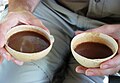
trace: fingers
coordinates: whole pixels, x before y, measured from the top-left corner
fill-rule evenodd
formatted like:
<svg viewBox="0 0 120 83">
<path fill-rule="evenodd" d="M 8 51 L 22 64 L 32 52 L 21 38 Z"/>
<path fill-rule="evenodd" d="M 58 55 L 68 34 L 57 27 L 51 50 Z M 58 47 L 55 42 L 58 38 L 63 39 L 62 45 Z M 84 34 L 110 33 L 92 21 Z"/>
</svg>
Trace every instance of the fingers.
<svg viewBox="0 0 120 83">
<path fill-rule="evenodd" d="M 17 60 L 13 58 L 12 59 L 12 60 L 15 64 L 20 65 L 20 66 L 24 64 L 24 62 L 22 61 Z"/>
<path fill-rule="evenodd" d="M 14 59 L 4 48 L 1 48 L 0 51 L 0 60 L 2 64 L 3 56 L 6 60 L 10 61 L 11 59 L 15 64 L 19 65 L 23 65 L 24 62 Z"/>
<path fill-rule="evenodd" d="M 115 67 L 107 69 L 93 68 L 95 69 L 87 69 L 85 73 L 86 75 L 91 76 L 97 76 L 110 75 L 117 73 L 120 69 L 120 66 L 116 67 Z"/>
<path fill-rule="evenodd" d="M 14 59 L 4 48 L 1 48 L 0 51 L 0 57 L 1 55 L 0 59 L 0 63 L 2 63 L 3 59 L 4 58 L 9 61 L 12 60 L 15 64 L 19 65 L 23 65 L 24 62 Z"/>
<path fill-rule="evenodd" d="M 100 65 L 100 68 L 104 69 L 109 68 L 116 67 L 120 65 L 120 34 L 117 34 L 117 31 L 116 33 L 112 33 L 111 36 L 114 37 L 117 41 L 119 49 L 118 50 L 118 54 L 113 58 L 107 61 L 106 61 Z"/>
<path fill-rule="evenodd" d="M 49 32 L 49 31 L 43 24 L 39 19 L 34 16 L 33 15 L 31 12 L 23 12 L 25 13 L 21 13 L 19 16 L 19 21 L 22 23 L 36 26 L 40 27 L 44 29 Z"/>
<path fill-rule="evenodd" d="M 15 64 L 19 65 L 23 65 L 24 62 L 14 59 L 4 48 L 1 48 L 0 51 L 0 65 L 2 63 L 3 59 L 4 58 L 9 61 L 12 60 Z"/>
<path fill-rule="evenodd" d="M 86 73 L 84 72 L 88 69 L 82 66 L 77 66 L 75 70 L 76 70 L 77 73 Z"/>
<path fill-rule="evenodd" d="M 29 24 L 32 25 L 37 26 L 42 28 L 50 33 L 48 29 L 48 27 L 47 29 L 39 19 L 36 18 L 31 20 L 30 19 Z"/>
<path fill-rule="evenodd" d="M 6 60 L 10 61 L 12 58 L 10 54 L 3 48 L 1 48 L 0 51 L 0 55 L 6 59 Z"/>
<path fill-rule="evenodd" d="M 13 21 L 11 17 L 6 17 L 5 19 L 0 22 L 0 62 L 1 64 L 4 58 L 8 60 L 9 62 L 11 58 L 11 55 L 3 48 L 5 43 L 6 43 L 5 39 L 5 35 L 8 29 L 9 29 L 16 24 L 17 21 L 14 19 Z"/>
<path fill-rule="evenodd" d="M 100 65 L 100 68 L 87 68 L 80 66 L 76 67 L 76 72 L 79 73 L 83 73 L 89 76 L 96 76 L 109 75 L 117 73 L 120 69 L 120 59 L 119 61 L 120 57 L 118 54 L 117 56 L 112 59 L 109 60 L 105 62 Z"/>
<path fill-rule="evenodd" d="M 100 66 L 101 69 L 104 69 L 116 67 L 120 65 L 120 54 L 117 55 L 113 58 L 108 60 L 108 61 L 103 62 Z"/>
<path fill-rule="evenodd" d="M 120 69 L 120 66 L 115 67 L 107 69 L 93 68 L 86 68 L 81 66 L 77 66 L 76 68 L 76 72 L 79 73 L 83 73 L 87 75 L 88 76 L 97 76 L 110 75 L 117 73 Z"/>
<path fill-rule="evenodd" d="M 9 17 L 6 17 L 5 20 L 3 20 L 0 24 L 0 31 L 3 32 L 4 32 L 4 34 L 12 27 L 16 26 L 18 23 L 18 19 L 14 17 L 14 19 L 12 18 L 13 16 Z"/>
<path fill-rule="evenodd" d="M 94 32 L 98 32 L 106 34 L 110 34 L 118 31 L 119 33 L 120 28 L 119 30 L 120 25 L 114 24 L 116 25 L 110 25 L 106 24 L 106 25 L 101 26 L 97 28 L 87 30 L 87 31 Z M 113 29 L 113 27 L 114 27 L 114 28 Z"/>
</svg>

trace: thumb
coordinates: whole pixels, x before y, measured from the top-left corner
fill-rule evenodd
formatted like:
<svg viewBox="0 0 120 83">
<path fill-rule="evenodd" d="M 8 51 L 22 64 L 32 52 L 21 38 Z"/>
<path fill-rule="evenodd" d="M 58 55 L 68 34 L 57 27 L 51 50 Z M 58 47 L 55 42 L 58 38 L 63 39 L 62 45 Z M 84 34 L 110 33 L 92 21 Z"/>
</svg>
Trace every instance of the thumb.
<svg viewBox="0 0 120 83">
<path fill-rule="evenodd" d="M 2 48 L 6 42 L 5 39 L 5 35 L 8 30 L 13 26 L 15 25 L 13 25 L 7 21 L 8 22 L 2 22 L 4 23 L 0 24 L 0 48 Z"/>
<path fill-rule="evenodd" d="M 42 28 L 48 32 L 50 33 L 47 27 L 45 27 L 41 21 L 39 19 L 35 18 L 34 20 L 30 21 L 29 22 L 30 25 L 38 26 L 38 27 Z"/>
<path fill-rule="evenodd" d="M 77 66 L 75 70 L 76 70 L 77 73 L 86 73 L 84 72 L 88 69 L 82 66 Z"/>
<path fill-rule="evenodd" d="M 5 33 L 12 27 L 16 26 L 18 23 L 18 19 L 16 18 L 13 19 L 12 17 L 6 17 L 5 19 L 1 21 L 0 26 L 0 31 L 4 32 Z"/>
</svg>

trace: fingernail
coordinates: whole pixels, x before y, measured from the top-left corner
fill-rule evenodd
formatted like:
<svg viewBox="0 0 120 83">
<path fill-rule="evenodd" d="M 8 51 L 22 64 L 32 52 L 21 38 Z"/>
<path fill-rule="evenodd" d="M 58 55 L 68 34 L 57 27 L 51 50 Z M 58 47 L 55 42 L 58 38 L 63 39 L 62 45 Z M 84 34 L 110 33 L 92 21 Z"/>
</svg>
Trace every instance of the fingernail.
<svg viewBox="0 0 120 83">
<path fill-rule="evenodd" d="M 91 76 L 93 76 L 95 74 L 91 71 L 90 71 L 86 73 L 86 75 Z"/>
<path fill-rule="evenodd" d="M 84 71 L 79 69 L 76 69 L 76 72 L 79 73 L 84 73 Z"/>
<path fill-rule="evenodd" d="M 19 65 L 23 65 L 24 62 L 16 60 L 14 60 L 15 63 Z"/>
</svg>

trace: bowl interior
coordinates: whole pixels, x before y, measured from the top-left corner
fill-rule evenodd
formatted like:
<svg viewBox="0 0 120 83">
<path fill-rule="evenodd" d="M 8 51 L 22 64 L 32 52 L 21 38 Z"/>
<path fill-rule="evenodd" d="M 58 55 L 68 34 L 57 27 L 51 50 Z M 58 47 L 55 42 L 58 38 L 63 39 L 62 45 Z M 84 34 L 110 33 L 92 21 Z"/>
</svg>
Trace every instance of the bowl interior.
<svg viewBox="0 0 120 83">
<path fill-rule="evenodd" d="M 78 44 L 80 44 L 84 42 L 95 42 L 103 44 L 109 47 L 109 49 L 110 47 L 113 52 L 113 54 L 117 52 L 118 48 L 117 42 L 111 37 L 107 35 L 100 33 L 99 33 L 91 32 L 93 33 L 89 32 L 87 33 L 83 33 L 78 35 L 74 37 L 71 43 L 71 51 L 72 49 L 75 53 L 75 50 L 74 50 Z"/>
<path fill-rule="evenodd" d="M 8 32 L 6 36 L 6 41 L 13 35 L 19 32 L 26 31 L 30 31 L 38 33 L 42 35 L 49 40 L 50 44 L 53 43 L 51 41 L 50 34 L 44 30 L 38 27 L 26 25 L 21 25 L 13 28 L 9 31 Z M 8 46 L 8 42 L 7 41 L 6 46 L 11 49 L 12 49 L 12 48 Z M 13 41 L 13 43 L 14 43 L 14 42 Z M 13 50 L 14 50 L 14 49 L 13 48 Z M 15 49 L 15 51 L 16 51 L 16 50 Z M 18 52 L 19 52 L 19 51 L 18 50 Z"/>
</svg>

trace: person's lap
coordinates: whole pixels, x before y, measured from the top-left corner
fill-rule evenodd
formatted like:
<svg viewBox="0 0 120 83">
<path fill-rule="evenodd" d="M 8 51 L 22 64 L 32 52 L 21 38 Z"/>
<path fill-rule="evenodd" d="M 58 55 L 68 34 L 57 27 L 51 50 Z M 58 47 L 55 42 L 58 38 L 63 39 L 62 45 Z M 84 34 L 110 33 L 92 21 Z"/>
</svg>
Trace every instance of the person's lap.
<svg viewBox="0 0 120 83">
<path fill-rule="evenodd" d="M 63 83 L 108 83 L 108 77 L 104 76 L 106 77 L 102 76 L 87 76 L 83 74 L 76 73 L 75 68 L 79 65 L 81 64 L 77 63 L 77 62 L 73 57 L 72 55 L 68 64 L 67 72 L 65 76 L 65 79 Z"/>
<path fill-rule="evenodd" d="M 55 41 L 53 47 L 51 51 L 47 56 L 40 60 L 35 61 L 26 63 L 23 64 L 25 65 L 19 66 L 14 63 L 10 61 L 9 62 L 5 60 L 4 61 L 0 66 L 0 83 L 51 83 L 52 79 L 52 78 L 54 74 L 60 66 L 64 63 L 64 58 L 68 55 L 66 54 L 70 51 L 69 50 L 70 37 L 68 37 L 62 28 L 63 28 L 62 25 L 64 24 L 59 24 L 59 22 L 51 16 L 48 14 L 50 14 L 50 10 L 45 14 L 41 11 L 43 11 L 42 9 L 42 7 L 39 12 L 41 12 L 39 16 L 38 18 L 42 20 L 43 24 L 50 30 L 51 34 L 55 37 Z M 36 9 L 34 13 L 36 15 L 37 15 L 40 13 L 37 13 L 38 9 Z M 52 19 L 53 23 L 49 21 L 51 21 Z M 46 15 L 45 17 L 42 15 L 45 15 Z"/>
<path fill-rule="evenodd" d="M 19 66 L 17 65 L 10 61 L 11 62 L 4 60 L 3 64 L 0 65 L 0 82 L 3 83 L 50 83 L 54 74 L 57 70 L 64 62 L 64 58 L 70 55 L 67 55 L 70 50 L 69 51 L 70 42 L 70 38 L 69 36 L 73 37 L 74 34 L 71 28 L 61 17 L 57 16 L 57 14 L 52 11 L 48 8 L 46 7 L 42 4 L 39 4 L 34 13 L 38 18 L 42 20 L 43 24 L 49 29 L 51 33 L 55 38 L 55 42 L 53 48 L 49 54 L 47 56 L 40 60 L 28 63 L 23 64 L 25 65 Z M 78 74 L 75 72 L 75 68 L 78 64 L 75 60 L 71 59 L 70 59 L 68 71 L 68 73 L 66 73 L 66 77 L 65 78 L 64 83 L 77 83 L 78 79 L 82 82 L 80 83 L 87 82 L 92 82 L 90 83 L 97 82 L 99 78 L 99 80 L 102 80 L 101 77 L 89 77 L 82 74 Z M 71 63 L 71 61 L 74 61 L 74 63 Z"/>
</svg>

